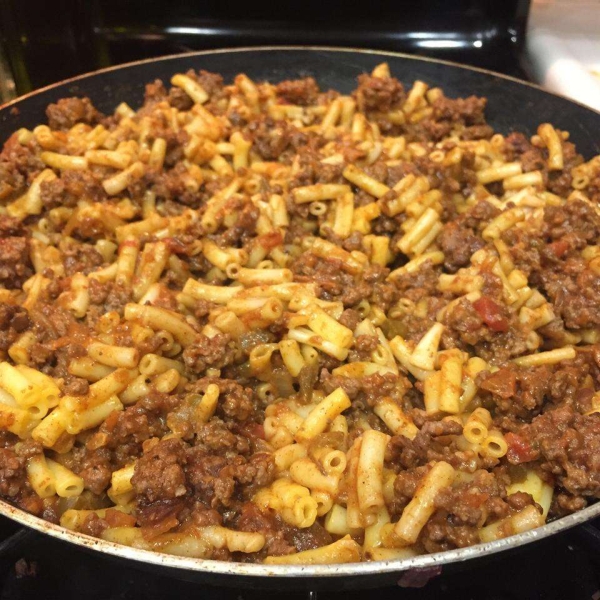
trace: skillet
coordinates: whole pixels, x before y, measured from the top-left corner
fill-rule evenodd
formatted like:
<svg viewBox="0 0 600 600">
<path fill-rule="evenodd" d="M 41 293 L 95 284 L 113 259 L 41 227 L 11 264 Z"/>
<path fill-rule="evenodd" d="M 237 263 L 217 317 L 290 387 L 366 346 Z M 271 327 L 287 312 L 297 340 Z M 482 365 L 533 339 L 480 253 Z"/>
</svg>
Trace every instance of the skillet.
<svg viewBox="0 0 600 600">
<path fill-rule="evenodd" d="M 531 136 L 541 122 L 550 122 L 558 128 L 569 132 L 580 153 L 587 159 L 600 153 L 600 113 L 535 86 L 503 75 L 451 63 L 389 52 L 343 48 L 305 47 L 259 47 L 206 51 L 141 61 L 98 71 L 61 82 L 31 93 L 0 107 L 0 145 L 20 127 L 31 128 L 46 121 L 45 109 L 48 104 L 69 96 L 88 96 L 99 110 L 109 113 L 123 100 L 136 109 L 142 103 L 145 84 L 158 78 L 168 82 L 173 74 L 193 68 L 219 72 L 229 83 L 237 73 L 244 72 L 253 79 L 273 82 L 310 76 L 315 76 L 322 90 L 332 88 L 347 94 L 354 88 L 356 77 L 384 61 L 388 62 L 393 75 L 408 85 L 418 79 L 442 88 L 448 97 L 484 96 L 488 98 L 486 113 L 489 124 L 498 132 L 506 134 L 516 130 Z M 443 565 L 471 568 L 474 562 L 501 551 L 509 551 L 583 523 L 600 515 L 600 502 L 578 512 L 549 523 L 540 528 L 497 541 L 435 554 L 382 562 L 309 566 L 232 563 L 179 557 L 122 546 L 61 528 L 0 501 L 0 514 L 52 537 L 115 557 L 135 561 L 142 567 L 164 571 L 183 579 L 226 586 L 259 587 L 285 589 L 292 585 L 297 589 L 351 589 L 382 586 L 397 581 L 401 572 L 416 569 L 436 569 Z"/>
</svg>

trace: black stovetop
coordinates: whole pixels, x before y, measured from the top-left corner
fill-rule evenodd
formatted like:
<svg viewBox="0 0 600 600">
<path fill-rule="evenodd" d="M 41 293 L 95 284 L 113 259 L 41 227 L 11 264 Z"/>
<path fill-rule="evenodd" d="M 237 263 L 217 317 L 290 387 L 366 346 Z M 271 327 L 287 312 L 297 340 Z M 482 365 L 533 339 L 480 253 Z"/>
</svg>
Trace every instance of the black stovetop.
<svg viewBox="0 0 600 600">
<path fill-rule="evenodd" d="M 300 3 L 257 0 L 247 3 L 224 2 L 220 0 L 61 0 L 35 3 L 35 10 L 31 10 L 31 3 L 20 0 L 0 0 L 0 59 L 3 48 L 19 94 L 84 72 L 139 59 L 189 51 L 231 47 L 266 45 L 299 45 L 344 46 L 396 51 L 454 61 L 485 68 L 526 79 L 528 75 L 522 51 L 524 44 L 530 0 L 371 0 L 367 2 L 349 2 L 345 0 L 304 0 Z"/>
<path fill-rule="evenodd" d="M 29 530 L 20 528 L 4 518 L 0 518 L 0 584 L 0 600 L 58 599 L 67 600 L 161 600 L 196 598 L 204 600 L 268 600 L 284 596 L 288 599 L 355 600 L 377 596 L 378 600 L 585 600 L 600 600 L 600 523 L 585 525 L 516 550 L 502 553 L 484 560 L 444 571 L 420 589 L 394 586 L 381 589 L 339 593 L 323 592 L 294 592 L 292 582 L 281 592 L 232 589 L 182 581 L 175 578 L 142 570 L 134 563 L 83 550 Z"/>
</svg>

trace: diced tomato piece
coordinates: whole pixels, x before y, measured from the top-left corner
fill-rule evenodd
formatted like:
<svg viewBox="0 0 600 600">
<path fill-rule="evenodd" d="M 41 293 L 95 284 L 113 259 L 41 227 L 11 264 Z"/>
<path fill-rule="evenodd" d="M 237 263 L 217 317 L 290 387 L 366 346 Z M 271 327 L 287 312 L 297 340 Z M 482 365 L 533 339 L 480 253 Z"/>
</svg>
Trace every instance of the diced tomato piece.
<svg viewBox="0 0 600 600">
<path fill-rule="evenodd" d="M 248 423 L 243 425 L 240 429 L 242 435 L 263 439 L 265 439 L 265 433 L 264 428 L 262 424 L 254 423 Z"/>
<path fill-rule="evenodd" d="M 510 398 L 514 396 L 516 392 L 516 374 L 511 370 L 506 368 L 502 368 L 494 373 L 486 377 L 484 381 L 480 384 L 481 389 L 488 391 L 502 398 Z"/>
<path fill-rule="evenodd" d="M 475 309 L 481 317 L 484 322 L 492 331 L 499 332 L 506 332 L 508 329 L 508 321 L 502 314 L 501 308 L 493 299 L 486 296 L 483 296 L 473 303 Z"/>
<path fill-rule="evenodd" d="M 259 245 L 268 250 L 271 250 L 279 246 L 283 243 L 283 237 L 280 231 L 274 231 L 261 235 L 258 239 Z"/>
<path fill-rule="evenodd" d="M 567 240 L 562 239 L 552 243 L 548 245 L 548 249 L 552 251 L 560 259 L 569 249 L 570 245 Z"/>
<path fill-rule="evenodd" d="M 104 519 L 108 524 L 110 528 L 117 527 L 132 527 L 135 525 L 136 521 L 135 517 L 115 509 L 107 509 Z"/>
<path fill-rule="evenodd" d="M 464 501 L 465 505 L 476 509 L 480 507 L 489 499 L 490 495 L 486 493 L 479 493 L 473 490 L 468 491 L 470 492 L 464 494 L 461 498 L 461 501 Z"/>
<path fill-rule="evenodd" d="M 162 534 L 170 531 L 178 526 L 179 522 L 176 516 L 172 515 L 163 520 L 155 523 L 150 526 L 145 526 L 141 527 L 143 537 L 147 540 L 151 540 Z"/>
<path fill-rule="evenodd" d="M 529 462 L 537 458 L 538 454 L 529 441 L 516 434 L 509 432 L 504 436 L 508 445 L 507 458 L 510 463 L 515 464 L 519 464 Z"/>
</svg>

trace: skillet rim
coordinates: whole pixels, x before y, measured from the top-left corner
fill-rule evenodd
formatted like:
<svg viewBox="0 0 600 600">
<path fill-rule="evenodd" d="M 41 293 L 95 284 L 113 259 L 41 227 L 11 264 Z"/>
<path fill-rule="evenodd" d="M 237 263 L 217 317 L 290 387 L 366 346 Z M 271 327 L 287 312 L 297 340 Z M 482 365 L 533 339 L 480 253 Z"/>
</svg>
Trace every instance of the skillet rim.
<svg viewBox="0 0 600 600">
<path fill-rule="evenodd" d="M 443 65 L 479 73 L 525 86 L 576 105 L 600 116 L 600 111 L 564 95 L 545 89 L 543 86 L 492 70 L 463 64 L 458 62 L 422 56 L 418 56 L 399 52 L 342 46 L 330 46 L 296 45 L 285 46 L 279 45 L 253 46 L 232 47 L 172 54 L 114 65 L 91 71 L 53 83 L 31 91 L 5 103 L 0 105 L 0 112 L 13 107 L 19 103 L 29 98 L 57 88 L 103 74 L 135 67 L 135 66 L 178 59 L 182 58 L 218 54 L 224 54 L 243 53 L 257 51 L 302 51 L 355 53 L 394 57 L 409 60 Z"/>
<path fill-rule="evenodd" d="M 126 546 L 67 529 L 26 512 L 0 499 L 0 514 L 20 524 L 59 540 L 102 553 L 151 565 L 202 574 L 239 576 L 256 578 L 263 577 L 272 577 L 283 579 L 290 577 L 306 579 L 329 579 L 348 576 L 375 576 L 379 574 L 400 573 L 408 570 L 429 568 L 463 562 L 523 546 L 546 538 L 588 521 L 600 515 L 600 501 L 580 511 L 548 523 L 541 527 L 505 538 L 472 546 L 431 554 L 424 554 L 409 558 L 380 561 L 310 565 L 269 565 L 261 563 L 250 563 L 230 562 L 208 559 L 190 558 Z"/>
<path fill-rule="evenodd" d="M 461 562 L 525 545 L 548 537 L 585 522 L 600 515 L 600 501 L 580 511 L 553 521 L 535 529 L 495 541 L 433 554 L 427 554 L 409 558 L 374 562 L 346 563 L 326 565 L 267 565 L 259 563 L 241 563 L 204 559 L 189 558 L 125 546 L 69 530 L 30 514 L 0 499 L 0 514 L 28 527 L 57 539 L 113 556 L 153 565 L 204 574 L 237 576 L 257 578 L 267 576 L 283 579 L 289 577 L 329 579 L 345 576 L 374 576 L 378 574 L 400 572 L 412 569 L 420 569 Z M 297 45 L 291 46 L 270 45 L 215 49 L 181 53 L 134 61 L 89 72 L 34 90 L 0 106 L 0 113 L 9 110 L 30 98 L 105 73 L 133 68 L 139 65 L 205 55 L 273 51 L 296 51 L 364 54 L 437 64 L 466 70 L 529 87 L 568 102 L 600 116 L 600 111 L 559 94 L 546 90 L 541 86 L 490 70 L 464 65 L 456 62 L 389 51 L 346 47 Z"/>
</svg>

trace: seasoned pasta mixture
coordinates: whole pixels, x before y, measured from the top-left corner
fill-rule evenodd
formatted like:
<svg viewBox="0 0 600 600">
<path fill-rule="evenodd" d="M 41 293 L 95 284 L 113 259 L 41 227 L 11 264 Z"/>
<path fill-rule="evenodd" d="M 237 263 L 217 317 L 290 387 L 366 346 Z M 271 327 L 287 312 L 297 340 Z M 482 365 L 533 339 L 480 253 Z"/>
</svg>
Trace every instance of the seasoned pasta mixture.
<svg viewBox="0 0 600 600">
<path fill-rule="evenodd" d="M 278 564 L 381 560 L 464 547 L 538 527 L 548 519 L 581 509 L 600 495 L 600 156 L 585 162 L 565 133 L 544 122 L 530 139 L 521 133 L 495 134 L 484 118 L 484 98 L 451 99 L 421 80 L 406 88 L 382 65 L 358 77 L 358 88 L 350 95 L 321 91 L 312 77 L 278 84 L 255 82 L 242 73 L 228 86 L 219 75 L 203 71 L 173 75 L 170 88 L 158 80 L 148 85 L 141 109 L 122 104 L 107 117 L 86 98 L 65 98 L 47 107 L 48 124 L 14 132 L 0 155 L 0 496 L 22 509 L 73 530 L 139 548 L 198 558 Z"/>
</svg>

